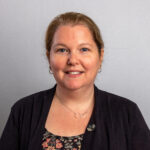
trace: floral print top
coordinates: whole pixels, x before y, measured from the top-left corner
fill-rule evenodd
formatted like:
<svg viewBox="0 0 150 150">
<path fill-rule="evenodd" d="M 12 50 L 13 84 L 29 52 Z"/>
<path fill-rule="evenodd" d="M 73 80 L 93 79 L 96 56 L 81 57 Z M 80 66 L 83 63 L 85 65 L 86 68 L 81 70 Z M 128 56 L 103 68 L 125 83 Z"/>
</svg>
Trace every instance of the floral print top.
<svg viewBox="0 0 150 150">
<path fill-rule="evenodd" d="M 60 136 L 55 135 L 46 130 L 46 131 L 43 135 L 43 140 L 42 144 L 43 150 L 81 150 L 81 143 L 83 139 L 83 135 L 85 134 L 80 134 L 82 135 L 68 137 Z"/>
</svg>

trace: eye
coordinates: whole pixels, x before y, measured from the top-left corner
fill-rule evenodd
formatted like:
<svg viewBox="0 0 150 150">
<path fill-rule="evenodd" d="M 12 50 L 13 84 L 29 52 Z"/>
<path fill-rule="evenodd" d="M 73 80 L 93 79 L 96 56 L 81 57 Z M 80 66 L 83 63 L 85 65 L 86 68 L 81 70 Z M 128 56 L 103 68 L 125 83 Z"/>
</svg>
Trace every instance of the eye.
<svg viewBox="0 0 150 150">
<path fill-rule="evenodd" d="M 60 48 L 56 50 L 58 51 L 57 52 L 63 53 L 68 52 L 68 50 L 64 48 Z"/>
<path fill-rule="evenodd" d="M 84 52 L 89 51 L 89 49 L 87 48 L 82 48 L 81 51 Z"/>
</svg>

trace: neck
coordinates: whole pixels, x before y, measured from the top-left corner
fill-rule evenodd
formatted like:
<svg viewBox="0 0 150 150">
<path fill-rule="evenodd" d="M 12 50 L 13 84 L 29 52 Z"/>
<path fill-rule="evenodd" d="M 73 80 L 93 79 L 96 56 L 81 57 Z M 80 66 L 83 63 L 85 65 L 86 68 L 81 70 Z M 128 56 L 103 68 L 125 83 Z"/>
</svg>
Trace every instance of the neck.
<svg viewBox="0 0 150 150">
<path fill-rule="evenodd" d="M 69 90 L 65 88 L 58 85 L 57 85 L 56 89 L 56 93 L 55 94 L 56 98 L 66 105 L 70 107 L 71 108 L 75 109 L 79 109 L 83 110 L 85 108 L 89 107 L 89 106 L 94 104 L 94 85 L 92 86 L 88 86 L 90 87 L 83 88 L 76 90 Z"/>
</svg>

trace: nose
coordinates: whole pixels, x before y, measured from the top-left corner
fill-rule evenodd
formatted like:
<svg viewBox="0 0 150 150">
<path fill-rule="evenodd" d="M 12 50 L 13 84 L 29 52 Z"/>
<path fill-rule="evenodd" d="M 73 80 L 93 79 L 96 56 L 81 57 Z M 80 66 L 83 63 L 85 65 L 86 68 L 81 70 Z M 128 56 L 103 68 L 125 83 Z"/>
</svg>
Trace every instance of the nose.
<svg viewBox="0 0 150 150">
<path fill-rule="evenodd" d="M 77 65 L 79 62 L 79 58 L 77 53 L 75 52 L 70 52 L 68 58 L 67 64 L 70 65 Z"/>
</svg>

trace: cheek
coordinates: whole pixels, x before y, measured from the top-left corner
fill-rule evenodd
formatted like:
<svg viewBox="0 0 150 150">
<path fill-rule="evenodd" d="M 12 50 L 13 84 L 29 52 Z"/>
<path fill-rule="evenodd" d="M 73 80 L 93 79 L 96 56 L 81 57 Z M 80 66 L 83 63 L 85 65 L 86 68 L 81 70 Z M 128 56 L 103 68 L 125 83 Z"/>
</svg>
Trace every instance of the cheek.
<svg viewBox="0 0 150 150">
<path fill-rule="evenodd" d="M 50 65 L 53 71 L 54 70 L 59 70 L 64 68 L 65 64 L 66 64 L 64 59 L 56 57 L 52 57 L 50 60 Z"/>
<path fill-rule="evenodd" d="M 89 69 L 87 70 L 93 70 L 91 71 L 98 70 L 99 66 L 100 66 L 99 61 L 99 59 L 95 58 L 91 58 L 93 59 L 88 59 L 84 61 L 84 64 L 85 68 Z"/>
</svg>

